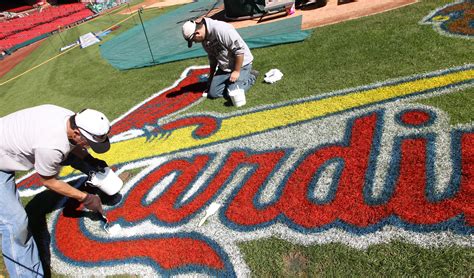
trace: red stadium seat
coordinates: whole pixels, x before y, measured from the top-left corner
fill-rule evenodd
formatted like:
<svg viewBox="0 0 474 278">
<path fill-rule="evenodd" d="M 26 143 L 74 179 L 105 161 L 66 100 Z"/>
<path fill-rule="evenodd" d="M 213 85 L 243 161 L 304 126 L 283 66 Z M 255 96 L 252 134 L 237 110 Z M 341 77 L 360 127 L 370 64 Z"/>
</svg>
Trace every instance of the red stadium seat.
<svg viewBox="0 0 474 278">
<path fill-rule="evenodd" d="M 40 12 L 34 13 L 25 17 L 17 18 L 2 22 L 0 22 L 0 49 L 7 49 L 42 35 L 49 33 L 58 29 L 58 26 L 64 27 L 75 23 L 95 14 L 82 3 L 73 3 L 71 4 L 66 4 L 55 7 L 49 7 L 44 9 Z M 0 9 L 2 7 L 0 3 Z"/>
</svg>

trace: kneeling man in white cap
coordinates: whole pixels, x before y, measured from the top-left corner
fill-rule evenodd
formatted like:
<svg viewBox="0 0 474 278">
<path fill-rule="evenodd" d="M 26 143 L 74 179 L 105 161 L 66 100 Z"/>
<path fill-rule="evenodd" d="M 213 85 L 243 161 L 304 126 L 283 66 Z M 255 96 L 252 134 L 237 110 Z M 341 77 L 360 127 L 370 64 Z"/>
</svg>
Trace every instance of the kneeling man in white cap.
<svg viewBox="0 0 474 278">
<path fill-rule="evenodd" d="M 110 122 L 104 114 L 96 110 L 86 109 L 76 114 L 68 109 L 52 105 L 43 105 L 21 110 L 0 118 L 0 232 L 2 236 L 2 251 L 5 264 L 11 277 L 43 277 L 44 273 L 36 244 L 28 229 L 28 219 L 25 210 L 20 202 L 19 194 L 16 188 L 15 171 L 27 171 L 33 169 L 39 174 L 41 183 L 49 189 L 63 195 L 77 200 L 90 210 L 103 214 L 102 202 L 98 196 L 81 191 L 58 179 L 57 176 L 63 163 L 72 156 L 88 165 L 89 169 L 99 171 L 108 165 L 104 161 L 94 158 L 85 150 L 89 146 L 95 153 L 103 153 L 109 150 L 110 146 L 108 135 L 110 128 Z"/>
<path fill-rule="evenodd" d="M 203 18 L 200 22 L 190 21 L 185 22 L 182 27 L 182 34 L 184 38 L 188 43 L 188 47 L 191 47 L 193 42 L 197 42 L 202 43 L 203 48 L 207 52 L 210 65 L 210 74 L 208 80 L 208 86 L 207 90 L 209 98 L 216 98 L 226 96 L 227 91 L 232 91 L 238 88 L 247 92 L 255 82 L 259 72 L 252 70 L 253 55 L 243 39 L 232 25 L 224 22 L 207 18 Z"/>
</svg>

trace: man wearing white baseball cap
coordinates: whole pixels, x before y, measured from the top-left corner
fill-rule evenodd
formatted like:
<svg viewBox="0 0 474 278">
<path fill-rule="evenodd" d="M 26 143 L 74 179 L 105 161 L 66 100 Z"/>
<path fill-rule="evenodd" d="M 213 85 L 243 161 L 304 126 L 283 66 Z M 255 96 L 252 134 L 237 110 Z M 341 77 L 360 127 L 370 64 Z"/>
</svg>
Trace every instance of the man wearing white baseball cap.
<svg viewBox="0 0 474 278">
<path fill-rule="evenodd" d="M 99 153 L 104 153 L 110 149 L 110 143 L 108 138 L 108 134 L 110 130 L 110 123 L 106 116 L 100 112 L 95 110 L 90 109 L 86 109 L 75 115 L 74 119 L 75 125 L 79 131 L 85 138 L 88 142 L 88 144 L 94 152 Z"/>
<path fill-rule="evenodd" d="M 207 92 L 209 98 L 216 98 L 223 97 L 229 91 L 233 91 L 238 88 L 243 89 L 246 93 L 255 82 L 259 72 L 252 69 L 253 56 L 249 48 L 237 31 L 232 25 L 222 21 L 215 20 L 208 18 L 203 18 L 199 21 L 188 21 L 183 24 L 182 29 L 183 38 L 187 41 L 189 47 L 191 47 L 193 42 L 197 42 L 202 43 L 203 48 L 207 52 L 210 65 L 210 71 Z"/>
<path fill-rule="evenodd" d="M 61 167 L 74 159 L 81 161 L 88 169 L 78 169 L 84 171 L 99 171 L 108 165 L 105 162 L 91 156 L 86 149 L 89 145 L 95 153 L 103 153 L 110 149 L 108 134 L 110 130 L 110 122 L 104 114 L 96 110 L 86 109 L 76 114 L 70 110 L 53 105 L 42 105 L 18 111 L 0 118 L 0 232 L 2 236 L 2 251 L 6 267 L 11 277 L 43 277 L 44 273 L 36 244 L 28 229 L 28 220 L 25 210 L 20 202 L 19 196 L 15 181 L 15 171 L 25 171 L 33 169 L 39 174 L 41 183 L 49 189 L 68 197 L 76 199 L 88 209 L 103 214 L 101 199 L 96 195 L 81 191 L 57 178 Z"/>
</svg>

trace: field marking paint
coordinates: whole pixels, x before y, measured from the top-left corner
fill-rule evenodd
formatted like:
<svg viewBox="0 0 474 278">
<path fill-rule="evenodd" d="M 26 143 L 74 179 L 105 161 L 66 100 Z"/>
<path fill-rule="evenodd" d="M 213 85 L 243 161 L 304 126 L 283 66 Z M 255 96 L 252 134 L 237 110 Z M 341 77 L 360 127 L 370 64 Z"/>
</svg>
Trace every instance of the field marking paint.
<svg viewBox="0 0 474 278">
<path fill-rule="evenodd" d="M 251 274 L 237 246 L 241 242 L 275 236 L 298 244 L 309 245 L 339 242 L 359 249 L 400 239 L 423 246 L 441 247 L 453 244 L 473 247 L 472 182 L 474 171 L 474 123 L 451 127 L 446 112 L 429 106 L 408 103 L 416 99 L 451 93 L 474 85 L 474 65 L 459 67 L 328 93 L 322 95 L 225 114 L 179 114 L 202 100 L 196 86 L 207 69 L 200 67 L 187 69 L 173 86 L 155 94 L 113 122 L 112 152 L 104 157 L 117 168 L 117 173 L 134 170 L 138 172 L 120 191 L 123 197 L 117 204 L 105 207 L 111 226 L 111 234 L 106 234 L 96 220 L 71 201 L 65 199 L 48 223 L 51 234 L 52 266 L 57 273 L 93 275 L 134 274 L 144 276 L 173 276 L 177 275 L 246 277 Z M 25 195 L 40 190 L 35 175 L 29 175 L 19 182 L 21 194 Z M 202 226 L 197 225 L 212 202 L 222 204 L 221 209 Z M 61 175 L 74 184 L 82 182 L 84 177 L 66 169 Z"/>
<path fill-rule="evenodd" d="M 435 30 L 439 33 L 446 36 L 465 39 L 474 39 L 474 3 L 470 0 L 458 0 L 456 1 L 445 5 L 433 11 L 419 22 L 421 25 L 432 25 Z"/>
</svg>

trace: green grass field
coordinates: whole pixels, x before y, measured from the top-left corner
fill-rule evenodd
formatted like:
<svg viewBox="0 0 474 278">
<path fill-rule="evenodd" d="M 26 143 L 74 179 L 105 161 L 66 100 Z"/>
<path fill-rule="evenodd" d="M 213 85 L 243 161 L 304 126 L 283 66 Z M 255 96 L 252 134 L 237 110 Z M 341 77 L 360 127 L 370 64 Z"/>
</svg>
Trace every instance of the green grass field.
<svg viewBox="0 0 474 278">
<path fill-rule="evenodd" d="M 254 68 L 263 73 L 273 68 L 279 68 L 284 74 L 283 80 L 271 85 L 264 84 L 262 75 L 247 96 L 247 108 L 305 97 L 347 88 L 369 84 L 379 81 L 439 70 L 474 62 L 474 45 L 472 40 L 442 36 L 430 26 L 417 24 L 420 20 L 436 8 L 453 1 L 426 0 L 409 6 L 377 15 L 314 29 L 311 37 L 301 43 L 282 45 L 252 50 L 255 57 Z M 84 49 L 76 49 L 0 87 L 0 116 L 31 106 L 47 103 L 51 103 L 76 110 L 88 107 L 103 111 L 110 119 L 114 119 L 151 95 L 171 85 L 189 65 L 207 65 L 207 59 L 199 58 L 145 68 L 119 72 L 101 58 L 98 45 Z M 472 248 L 451 247 L 438 249 L 434 248 L 427 249 L 402 242 L 373 246 L 364 252 L 338 244 L 307 247 L 293 245 L 277 239 L 269 239 L 240 244 L 245 259 L 255 277 L 384 276 L 401 276 L 470 277 L 474 273 Z M 76 40 L 78 36 L 87 32 L 102 30 L 127 16 L 111 14 L 49 38 L 29 57 L 0 80 L 0 84 L 56 55 L 60 46 Z M 452 94 L 421 100 L 420 103 L 439 107 L 450 115 L 452 124 L 474 122 L 474 91 L 472 87 Z M 201 112 L 205 111 L 230 112 L 240 108 L 224 106 L 224 100 L 203 101 L 186 112 Z M 135 17 L 122 24 L 120 28 L 107 36 L 106 41 L 138 23 Z M 145 10 L 144 16 L 148 20 L 174 8 Z M 6 273 L 4 266 L 0 263 L 0 273 Z"/>
<path fill-rule="evenodd" d="M 255 277 L 403 277 L 467 277 L 473 270 L 472 264 L 473 252 L 467 248 L 451 247 L 440 249 L 434 248 L 428 249 L 401 242 L 393 242 L 389 244 L 373 245 L 363 252 L 340 244 L 331 244 L 306 247 L 291 244 L 281 240 L 272 238 L 255 242 L 244 243 L 240 247 L 244 254 L 246 261 L 250 266 Z"/>
</svg>

